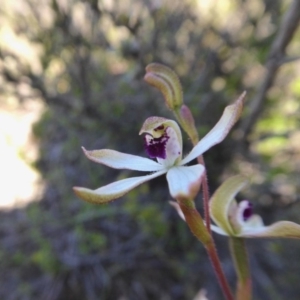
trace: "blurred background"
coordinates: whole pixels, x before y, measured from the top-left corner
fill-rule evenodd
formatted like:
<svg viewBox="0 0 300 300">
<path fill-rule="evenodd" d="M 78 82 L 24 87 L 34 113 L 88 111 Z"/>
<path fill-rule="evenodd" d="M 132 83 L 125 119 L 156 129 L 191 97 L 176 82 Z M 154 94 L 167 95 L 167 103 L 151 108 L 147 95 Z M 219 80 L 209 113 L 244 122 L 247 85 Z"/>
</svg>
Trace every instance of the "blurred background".
<svg viewBox="0 0 300 300">
<path fill-rule="evenodd" d="M 240 197 L 253 201 L 255 212 L 261 214 L 266 224 L 285 219 L 300 223 L 300 112 L 300 33 L 299 29 L 300 1 L 260 0 L 97 0 L 2 0 L 0 11 L 0 143 L 1 147 L 0 250 L 0 299 L 11 300 L 138 300 L 159 299 L 166 300 L 193 299 L 200 289 L 205 289 L 210 300 L 223 299 L 205 251 L 168 203 L 170 199 L 165 178 L 161 177 L 143 185 L 109 205 L 97 206 L 82 202 L 71 192 L 74 185 L 94 188 L 134 174 L 128 171 L 113 170 L 89 161 L 82 153 L 81 146 L 91 149 L 109 148 L 144 156 L 143 139 L 137 134 L 145 119 L 153 115 L 174 118 L 165 107 L 162 95 L 143 81 L 145 66 L 152 62 L 164 63 L 176 71 L 182 82 L 186 102 L 193 111 L 200 136 L 204 135 L 219 118 L 225 106 L 233 102 L 243 90 L 248 90 L 246 107 L 240 121 L 225 141 L 205 154 L 211 193 L 228 176 L 240 173 L 250 176 L 252 184 Z M 295 240 L 248 240 L 255 300 L 300 299 L 300 242 Z M 215 236 L 220 256 L 231 285 L 236 282 L 226 237 Z M 191 149 L 190 141 L 184 136 L 184 153 Z M 201 194 L 197 200 L 198 209 L 202 211 Z"/>
</svg>

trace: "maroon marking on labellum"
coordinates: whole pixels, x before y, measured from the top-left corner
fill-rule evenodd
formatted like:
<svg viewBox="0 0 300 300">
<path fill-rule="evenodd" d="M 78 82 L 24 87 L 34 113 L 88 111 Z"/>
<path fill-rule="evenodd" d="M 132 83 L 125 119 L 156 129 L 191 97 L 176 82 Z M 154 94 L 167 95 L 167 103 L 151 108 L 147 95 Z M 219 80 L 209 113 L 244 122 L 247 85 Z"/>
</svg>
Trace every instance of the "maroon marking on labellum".
<svg viewBox="0 0 300 300">
<path fill-rule="evenodd" d="M 252 216 L 253 212 L 252 203 L 251 204 L 248 200 L 248 207 L 245 208 L 243 212 L 243 217 L 244 221 L 246 221 Z"/>
<path fill-rule="evenodd" d="M 163 130 L 164 129 L 164 125 L 161 125 L 156 128 L 153 130 L 156 131 Z"/>
<path fill-rule="evenodd" d="M 166 157 L 166 144 L 169 138 L 167 135 L 163 135 L 162 137 L 158 138 L 152 138 L 151 140 L 147 141 L 145 137 L 145 148 L 146 152 L 150 158 L 160 158 L 165 159 Z"/>
</svg>

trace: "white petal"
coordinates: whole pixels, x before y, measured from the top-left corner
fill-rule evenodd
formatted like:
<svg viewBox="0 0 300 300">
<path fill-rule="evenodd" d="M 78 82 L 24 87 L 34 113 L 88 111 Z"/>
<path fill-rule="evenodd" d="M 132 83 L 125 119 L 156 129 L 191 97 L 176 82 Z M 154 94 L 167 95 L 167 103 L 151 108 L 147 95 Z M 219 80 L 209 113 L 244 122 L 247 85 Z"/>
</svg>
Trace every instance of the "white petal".
<svg viewBox="0 0 300 300">
<path fill-rule="evenodd" d="M 198 164 L 197 165 L 191 166 L 185 167 L 187 166 L 175 166 L 170 169 L 167 174 L 167 178 L 169 186 L 170 193 L 173 198 L 183 197 L 186 198 L 194 198 L 198 192 L 200 188 L 201 183 L 201 179 L 204 172 L 204 167 Z"/>
<path fill-rule="evenodd" d="M 228 235 L 224 230 L 219 227 L 215 225 L 211 224 L 211 228 L 213 232 L 214 230 L 214 232 L 224 236 L 228 236 Z"/>
<path fill-rule="evenodd" d="M 238 119 L 241 113 L 243 105 L 243 99 L 246 93 L 243 93 L 235 103 L 226 107 L 223 114 L 218 122 L 206 136 L 200 140 L 200 141 L 184 159 L 182 160 L 181 165 L 183 165 L 189 162 L 202 154 L 213 146 L 223 141 L 231 129 Z"/>
<path fill-rule="evenodd" d="M 181 209 L 179 204 L 177 202 L 173 201 L 169 201 L 169 203 L 177 212 L 179 216 L 182 220 L 186 221 L 185 218 L 185 217 Z"/>
<path fill-rule="evenodd" d="M 163 170 L 164 168 L 162 165 L 150 159 L 128 154 L 123 153 L 113 150 L 106 149 L 89 151 L 82 147 L 85 154 L 90 160 L 106 165 L 112 168 L 119 169 L 126 169 L 140 171 L 145 171 L 150 172 Z"/>
<path fill-rule="evenodd" d="M 159 171 L 161 172 L 156 172 L 150 175 L 135 177 L 120 180 L 94 190 L 89 189 L 81 187 L 74 187 L 73 189 L 76 194 L 82 199 L 86 201 L 99 204 L 106 203 L 110 201 L 118 198 L 122 196 L 134 188 L 143 183 L 159 176 L 165 173 L 167 171 Z"/>
</svg>

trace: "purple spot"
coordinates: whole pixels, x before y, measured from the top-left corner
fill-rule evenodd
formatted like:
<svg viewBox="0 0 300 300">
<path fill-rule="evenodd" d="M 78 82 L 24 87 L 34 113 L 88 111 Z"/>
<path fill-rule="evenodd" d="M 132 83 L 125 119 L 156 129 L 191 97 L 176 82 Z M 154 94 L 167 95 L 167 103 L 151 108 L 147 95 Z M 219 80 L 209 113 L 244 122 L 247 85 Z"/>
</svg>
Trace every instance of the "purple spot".
<svg viewBox="0 0 300 300">
<path fill-rule="evenodd" d="M 246 221 L 252 216 L 253 212 L 252 205 L 253 207 L 252 202 L 251 204 L 248 200 L 247 203 L 248 201 L 248 206 L 246 207 L 245 208 L 243 212 L 243 217 L 244 221 Z"/>
<path fill-rule="evenodd" d="M 168 136 L 164 135 L 162 137 L 158 138 L 149 138 L 150 136 L 148 135 L 148 141 L 146 137 L 145 138 L 145 148 L 146 152 L 150 158 L 160 158 L 165 159 L 166 157 L 166 144 L 169 138 Z"/>
</svg>

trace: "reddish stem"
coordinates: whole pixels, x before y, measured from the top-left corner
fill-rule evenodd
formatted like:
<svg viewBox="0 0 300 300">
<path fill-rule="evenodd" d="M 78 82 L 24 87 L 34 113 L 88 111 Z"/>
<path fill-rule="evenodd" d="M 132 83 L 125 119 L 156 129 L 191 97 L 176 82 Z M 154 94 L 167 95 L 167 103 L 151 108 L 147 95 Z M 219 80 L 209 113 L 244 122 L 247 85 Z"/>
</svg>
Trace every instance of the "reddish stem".
<svg viewBox="0 0 300 300">
<path fill-rule="evenodd" d="M 209 208 L 209 198 L 210 200 L 207 174 L 206 169 L 204 175 L 203 173 L 202 184 L 203 203 L 204 211 L 204 216 L 207 230 L 211 235 L 211 224 Z M 199 164 L 202 164 L 205 168 L 205 164 L 203 156 L 201 156 L 203 155 L 199 156 L 197 160 L 198 160 Z"/>
<path fill-rule="evenodd" d="M 210 258 L 216 274 L 218 278 L 220 284 L 222 288 L 224 294 L 227 300 L 234 300 L 234 298 L 223 271 L 217 252 L 216 248 L 214 243 L 213 242 L 206 246 L 206 249 L 208 253 Z"/>
<path fill-rule="evenodd" d="M 214 270 L 224 294 L 227 300 L 234 300 L 234 298 L 223 271 L 211 233 L 211 225 L 209 207 L 209 199 L 210 199 L 207 174 L 205 169 L 202 180 L 202 188 L 204 208 L 204 215 L 206 226 L 204 224 L 201 216 L 196 209 L 194 205 L 194 200 L 190 201 L 187 199 L 177 199 L 189 227 L 192 232 L 204 245 L 207 251 L 213 266 Z M 180 111 L 174 111 L 177 118 L 189 136 L 194 146 L 198 143 L 199 139 L 194 123 L 194 120 L 192 115 L 188 108 L 181 106 L 185 109 L 179 112 Z M 202 164 L 205 168 L 205 163 L 202 155 L 197 158 L 199 164 Z M 187 124 L 190 126 L 185 126 Z"/>
<path fill-rule="evenodd" d="M 203 177 L 202 184 L 203 197 L 204 211 L 204 215 L 207 229 L 210 234 L 211 234 L 211 223 L 209 209 L 209 200 L 210 198 L 209 193 L 208 182 L 207 173 L 205 172 Z"/>
<path fill-rule="evenodd" d="M 186 222 L 188 225 L 191 231 L 197 238 L 199 240 L 203 243 L 207 251 L 213 266 L 216 275 L 218 279 L 220 285 L 227 300 L 234 300 L 232 293 L 224 273 L 217 253 L 216 248 L 211 235 L 208 231 L 204 224 L 201 216 L 197 210 L 196 211 L 195 205 L 193 200 L 185 199 L 178 199 L 178 202 L 183 213 L 185 217 Z"/>
</svg>

